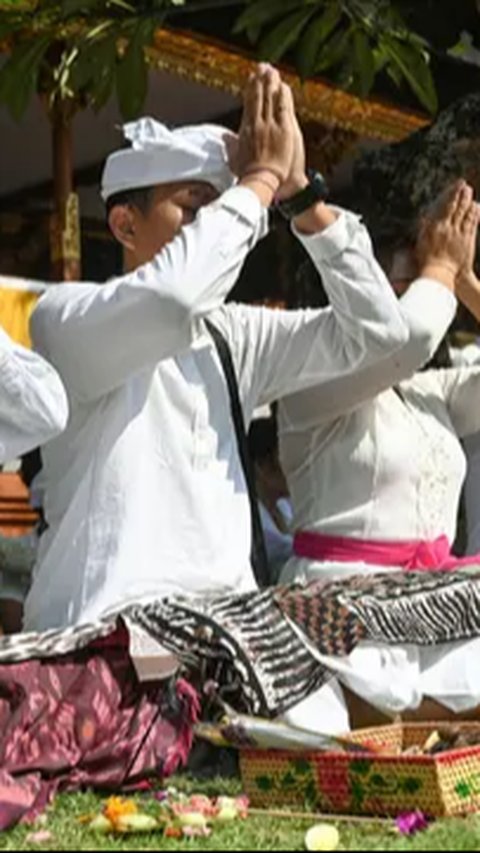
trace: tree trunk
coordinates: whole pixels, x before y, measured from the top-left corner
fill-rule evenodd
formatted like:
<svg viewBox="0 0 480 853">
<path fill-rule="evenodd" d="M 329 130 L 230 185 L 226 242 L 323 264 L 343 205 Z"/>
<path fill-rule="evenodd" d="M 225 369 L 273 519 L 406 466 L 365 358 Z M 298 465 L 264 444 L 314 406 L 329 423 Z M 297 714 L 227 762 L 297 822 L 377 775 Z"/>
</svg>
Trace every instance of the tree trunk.
<svg viewBox="0 0 480 853">
<path fill-rule="evenodd" d="M 54 212 L 52 217 L 51 242 L 52 279 L 56 281 L 74 281 L 81 279 L 80 226 L 78 195 L 74 192 L 73 179 L 73 111 L 70 105 L 58 100 L 51 111 L 54 188 Z"/>
</svg>

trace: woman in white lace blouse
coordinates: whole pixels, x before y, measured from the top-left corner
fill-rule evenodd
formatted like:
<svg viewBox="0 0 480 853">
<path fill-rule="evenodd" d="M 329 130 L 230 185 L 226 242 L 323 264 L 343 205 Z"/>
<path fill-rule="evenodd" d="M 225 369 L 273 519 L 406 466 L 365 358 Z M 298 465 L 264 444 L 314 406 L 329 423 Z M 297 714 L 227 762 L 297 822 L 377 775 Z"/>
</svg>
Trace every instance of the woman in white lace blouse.
<svg viewBox="0 0 480 853">
<path fill-rule="evenodd" d="M 427 278 L 415 280 L 401 297 L 402 310 L 410 328 L 410 339 L 401 358 L 394 356 L 336 382 L 283 399 L 279 413 L 281 459 L 286 474 L 294 509 L 294 556 L 285 567 L 281 580 L 343 579 L 349 575 L 403 570 L 429 570 L 452 568 L 458 563 L 449 550 L 455 538 L 459 498 L 467 467 L 459 438 L 480 431 L 480 366 L 419 370 L 433 355 L 453 319 L 458 297 L 480 317 L 480 284 L 471 272 L 479 214 L 470 188 L 461 182 L 443 198 L 440 218 L 423 228 L 418 250 L 437 244 L 439 263 L 452 270 L 456 293 Z M 477 667 L 480 640 L 428 648 L 363 643 L 347 658 L 322 658 L 337 674 L 339 682 L 376 709 L 391 715 L 419 709 L 438 718 L 475 709 L 480 703 L 480 674 Z M 319 696 L 308 699 L 308 709 L 315 708 L 316 727 L 343 728 L 346 719 L 339 708 L 333 708 L 329 724 L 325 690 L 325 718 L 319 723 Z M 405 269 L 406 256 L 396 256 L 391 278 L 404 290 L 405 280 L 416 278 Z M 294 719 L 310 726 L 309 714 Z M 338 688 L 335 697 L 344 708 Z"/>
</svg>

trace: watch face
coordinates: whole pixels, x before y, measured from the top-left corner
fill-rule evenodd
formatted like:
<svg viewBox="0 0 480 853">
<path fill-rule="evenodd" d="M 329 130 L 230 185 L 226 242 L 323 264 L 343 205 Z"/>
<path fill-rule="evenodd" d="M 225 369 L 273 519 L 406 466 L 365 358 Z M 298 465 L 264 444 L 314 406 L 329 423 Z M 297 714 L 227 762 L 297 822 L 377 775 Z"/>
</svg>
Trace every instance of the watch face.
<svg viewBox="0 0 480 853">
<path fill-rule="evenodd" d="M 326 198 L 328 194 L 328 187 L 323 175 L 317 172 L 311 178 L 311 186 L 314 190 L 318 198 Z"/>
<path fill-rule="evenodd" d="M 284 217 L 288 219 L 294 218 L 310 208 L 316 203 L 325 199 L 328 193 L 328 188 L 323 176 L 318 172 L 309 173 L 310 179 L 309 185 L 294 196 L 278 204 L 278 208 Z"/>
</svg>

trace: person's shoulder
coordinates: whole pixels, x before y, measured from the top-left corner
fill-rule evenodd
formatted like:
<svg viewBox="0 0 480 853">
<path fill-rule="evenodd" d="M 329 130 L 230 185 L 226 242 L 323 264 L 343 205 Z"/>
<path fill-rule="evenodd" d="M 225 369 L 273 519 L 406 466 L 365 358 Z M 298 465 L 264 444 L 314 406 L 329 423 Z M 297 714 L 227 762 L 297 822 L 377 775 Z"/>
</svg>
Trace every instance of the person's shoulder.
<svg viewBox="0 0 480 853">
<path fill-rule="evenodd" d="M 39 317 L 43 317 L 55 312 L 67 305 L 72 304 L 81 299 L 83 299 L 90 294 L 95 294 L 102 285 L 86 282 L 68 282 L 68 283 L 51 284 L 38 301 L 32 315 L 32 320 Z"/>
<path fill-rule="evenodd" d="M 454 376 L 460 373 L 462 369 L 454 366 L 445 368 L 429 368 L 415 372 L 411 378 L 400 382 L 400 388 L 408 393 L 409 389 L 427 399 L 430 398 L 445 401 L 445 392 L 444 379 L 446 375 Z"/>
</svg>

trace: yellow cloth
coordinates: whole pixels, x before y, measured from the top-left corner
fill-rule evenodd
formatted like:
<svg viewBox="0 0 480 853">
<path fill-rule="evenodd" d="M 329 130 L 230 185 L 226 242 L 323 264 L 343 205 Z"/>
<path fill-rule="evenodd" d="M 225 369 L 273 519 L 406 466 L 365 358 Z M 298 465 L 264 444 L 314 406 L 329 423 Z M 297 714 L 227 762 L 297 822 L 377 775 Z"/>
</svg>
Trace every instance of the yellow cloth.
<svg viewBox="0 0 480 853">
<path fill-rule="evenodd" d="M 41 294 L 37 292 L 31 292 L 27 290 L 16 290 L 9 287 L 3 287 L 2 282 L 0 277 L 0 325 L 15 342 L 27 347 L 31 348 L 31 341 L 29 333 L 29 322 L 31 314 Z"/>
</svg>

